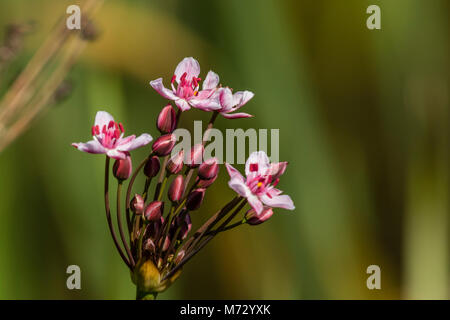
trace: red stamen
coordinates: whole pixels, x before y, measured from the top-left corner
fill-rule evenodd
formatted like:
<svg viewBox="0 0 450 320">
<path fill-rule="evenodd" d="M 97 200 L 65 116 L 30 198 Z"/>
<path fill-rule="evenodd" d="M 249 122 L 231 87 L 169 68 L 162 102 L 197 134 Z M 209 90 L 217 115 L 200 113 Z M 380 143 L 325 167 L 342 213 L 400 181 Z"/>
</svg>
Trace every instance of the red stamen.
<svg viewBox="0 0 450 320">
<path fill-rule="evenodd" d="M 93 137 L 95 134 L 95 129 L 96 131 L 95 126 L 92 126 L 91 130 L 92 134 Z"/>
<path fill-rule="evenodd" d="M 122 133 L 124 133 L 124 129 L 122 123 L 119 123 L 119 127 Z"/>
<path fill-rule="evenodd" d="M 183 73 L 183 74 L 180 79 L 181 84 L 183 85 L 184 84 L 186 80 L 187 72 Z"/>
<path fill-rule="evenodd" d="M 272 198 L 272 197 L 268 191 L 266 194 L 271 200 Z"/>
<path fill-rule="evenodd" d="M 173 75 L 171 79 L 171 83 L 173 84 L 174 83 L 176 79 L 176 75 Z"/>
<path fill-rule="evenodd" d="M 252 163 L 254 164 L 250 164 L 250 168 L 249 166 L 250 172 L 252 172 L 258 171 L 258 164 Z"/>
<path fill-rule="evenodd" d="M 273 185 L 275 188 L 276 186 L 279 182 L 279 178 L 278 178 L 274 181 Z"/>
<path fill-rule="evenodd" d="M 196 88 L 201 80 L 201 78 L 199 78 L 193 77 L 194 88 L 195 86 Z"/>
<path fill-rule="evenodd" d="M 114 127 L 115 122 L 111 120 L 108 125 L 108 129 L 112 128 L 113 127 Z"/>
</svg>

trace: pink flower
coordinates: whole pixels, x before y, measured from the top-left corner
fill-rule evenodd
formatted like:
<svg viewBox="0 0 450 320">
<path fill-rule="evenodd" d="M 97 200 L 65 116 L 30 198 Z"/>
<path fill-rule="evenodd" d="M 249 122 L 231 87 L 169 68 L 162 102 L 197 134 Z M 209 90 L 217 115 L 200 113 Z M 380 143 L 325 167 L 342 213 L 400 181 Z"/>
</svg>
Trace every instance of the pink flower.
<svg viewBox="0 0 450 320">
<path fill-rule="evenodd" d="M 74 147 L 81 151 L 96 154 L 106 154 L 108 157 L 116 159 L 125 159 L 129 151 L 144 146 L 150 142 L 153 138 L 148 134 L 143 134 L 138 137 L 133 135 L 123 138 L 124 132 L 122 124 L 115 122 L 113 117 L 108 113 L 104 111 L 100 111 L 96 114 L 94 126 L 92 128 L 93 140 L 86 143 L 71 143 Z"/>
<path fill-rule="evenodd" d="M 231 113 L 239 109 L 244 105 L 251 99 L 253 98 L 254 94 L 249 91 L 239 91 L 233 94 L 231 89 L 227 87 L 218 90 L 217 94 L 221 107 L 218 111 L 226 118 L 230 119 L 241 118 L 253 117 L 252 115 L 245 113 Z"/>
<path fill-rule="evenodd" d="M 245 165 L 246 179 L 233 167 L 229 164 L 225 163 L 228 172 L 230 176 L 229 186 L 241 196 L 246 198 L 251 206 L 257 214 L 261 214 L 264 209 L 264 205 L 268 207 L 277 207 L 291 210 L 296 209 L 291 199 L 288 195 L 281 195 L 282 191 L 275 188 L 279 181 L 279 176 L 283 174 L 287 166 L 287 162 L 283 162 L 270 164 L 268 157 L 264 151 L 258 151 L 251 154 L 247 160 Z"/>
<path fill-rule="evenodd" d="M 199 90 L 201 78 L 198 77 L 200 73 L 200 67 L 198 61 L 191 57 L 187 58 L 184 58 L 177 66 L 171 81 L 172 90 L 166 88 L 163 84 L 163 79 L 159 78 L 150 82 L 150 85 L 162 96 L 167 99 L 175 101 L 175 104 L 183 111 L 189 110 L 191 106 L 206 111 L 210 111 L 220 109 L 220 105 L 217 99 L 212 99 L 214 92 L 216 92 L 219 81 L 219 77 L 216 73 L 209 71 L 202 86 L 202 90 L 200 92 Z M 175 88 L 175 81 L 177 85 Z"/>
</svg>

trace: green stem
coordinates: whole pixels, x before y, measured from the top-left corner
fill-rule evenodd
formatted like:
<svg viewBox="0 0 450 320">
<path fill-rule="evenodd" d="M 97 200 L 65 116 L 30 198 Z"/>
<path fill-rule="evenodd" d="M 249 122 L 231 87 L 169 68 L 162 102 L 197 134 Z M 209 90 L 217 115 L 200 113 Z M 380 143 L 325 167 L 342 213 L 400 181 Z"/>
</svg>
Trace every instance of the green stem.
<svg viewBox="0 0 450 320">
<path fill-rule="evenodd" d="M 131 265 L 134 266 L 135 264 L 134 260 L 127 242 L 124 234 L 122 226 L 121 209 L 121 197 L 122 181 L 118 181 L 117 192 L 117 197 L 116 202 L 117 200 L 117 222 L 121 239 L 129 259 Z"/>
<path fill-rule="evenodd" d="M 128 267 L 131 269 L 132 267 L 131 263 L 128 260 L 124 254 L 117 239 L 112 222 L 110 209 L 109 198 L 109 167 L 110 159 L 107 155 L 106 157 L 105 168 L 105 184 L 104 188 L 105 188 L 104 194 L 105 202 L 105 206 L 106 216 L 108 224 L 109 229 L 115 245 L 121 257 Z"/>
</svg>

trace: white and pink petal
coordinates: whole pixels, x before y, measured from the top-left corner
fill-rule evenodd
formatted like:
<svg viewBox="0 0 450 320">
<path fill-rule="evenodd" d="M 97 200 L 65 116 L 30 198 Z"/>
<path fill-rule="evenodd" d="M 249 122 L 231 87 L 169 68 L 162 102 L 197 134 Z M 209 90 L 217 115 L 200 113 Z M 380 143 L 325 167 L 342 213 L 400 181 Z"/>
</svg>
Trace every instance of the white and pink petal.
<svg viewBox="0 0 450 320">
<path fill-rule="evenodd" d="M 245 180 L 241 173 L 236 169 L 234 167 L 227 163 L 225 163 L 225 166 L 227 170 L 228 174 L 229 174 L 231 179 L 238 179 L 242 182 L 246 181 Z"/>
<path fill-rule="evenodd" d="M 138 148 L 146 145 L 152 141 L 152 139 L 151 135 L 145 133 L 136 138 L 135 137 L 134 135 L 126 138 L 124 140 L 128 141 L 127 142 L 118 146 L 116 149 L 120 151 L 126 151 L 128 152 Z M 132 139 L 129 138 L 131 137 Z"/>
<path fill-rule="evenodd" d="M 72 146 L 83 152 L 85 152 L 95 154 L 103 154 L 107 152 L 107 148 L 106 150 L 97 140 L 92 140 L 86 143 L 72 143 Z"/>
<path fill-rule="evenodd" d="M 253 115 L 245 113 L 226 113 L 222 112 L 221 115 L 226 118 L 229 119 L 247 118 L 253 117 Z"/>
<path fill-rule="evenodd" d="M 226 112 L 230 111 L 233 107 L 234 106 L 233 101 L 233 95 L 231 89 L 230 90 L 227 86 L 226 88 L 221 88 L 219 91 L 219 98 L 220 104 L 222 108 L 221 110 L 222 112 Z"/>
<path fill-rule="evenodd" d="M 287 195 L 269 196 L 265 194 L 261 196 L 260 197 L 260 198 L 264 204 L 270 207 L 274 207 L 287 209 L 290 210 L 294 210 L 295 208 L 294 204 L 291 198 Z"/>
<path fill-rule="evenodd" d="M 269 168 L 270 164 L 270 163 L 269 159 L 267 155 L 264 151 L 257 151 L 250 154 L 250 155 L 246 162 L 245 167 L 245 172 L 247 176 L 252 175 L 253 175 L 257 176 L 266 174 Z"/>
<path fill-rule="evenodd" d="M 236 92 L 233 96 L 233 106 L 235 106 L 237 110 L 238 109 L 244 105 L 251 99 L 254 97 L 254 93 L 250 91 L 238 91 L 240 92 Z"/>
<path fill-rule="evenodd" d="M 178 64 L 175 70 L 174 75 L 175 73 L 177 83 L 179 83 L 181 78 L 182 77 L 185 72 L 186 74 L 186 80 L 191 81 L 193 77 L 197 77 L 200 73 L 200 66 L 197 60 L 191 57 L 186 57 Z"/>
<path fill-rule="evenodd" d="M 247 200 L 249 204 L 255 211 L 257 215 L 261 214 L 264 208 L 263 204 L 257 196 L 253 194 L 250 194 L 247 198 Z"/>
<path fill-rule="evenodd" d="M 112 120 L 114 123 L 114 119 L 112 115 L 105 111 L 98 111 L 95 118 L 95 122 L 94 125 L 99 127 L 100 132 L 104 126 L 108 127 L 109 124 Z"/>
<path fill-rule="evenodd" d="M 238 194 L 243 197 L 247 197 L 251 195 L 251 193 L 247 185 L 238 178 L 232 178 L 228 183 L 229 187 L 233 190 Z"/>
<path fill-rule="evenodd" d="M 177 99 L 179 100 L 175 100 L 175 103 L 179 109 L 183 112 L 189 110 L 191 108 L 187 101 L 183 99 Z"/>
<path fill-rule="evenodd" d="M 220 79 L 219 78 L 219 77 L 215 72 L 211 71 L 209 71 L 203 83 L 202 88 L 203 90 L 207 90 L 216 89 L 219 84 Z"/>
<path fill-rule="evenodd" d="M 170 100 L 174 100 L 178 99 L 178 96 L 175 95 L 173 91 L 164 87 L 162 78 L 158 78 L 158 79 L 151 81 L 150 84 L 159 94 L 165 98 Z"/>
</svg>

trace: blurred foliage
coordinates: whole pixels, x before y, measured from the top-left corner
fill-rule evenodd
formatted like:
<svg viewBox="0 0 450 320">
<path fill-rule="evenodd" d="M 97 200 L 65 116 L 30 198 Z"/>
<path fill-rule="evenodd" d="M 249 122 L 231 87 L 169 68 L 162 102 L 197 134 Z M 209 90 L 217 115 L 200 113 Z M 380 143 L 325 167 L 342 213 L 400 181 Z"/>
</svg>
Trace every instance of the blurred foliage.
<svg viewBox="0 0 450 320">
<path fill-rule="evenodd" d="M 449 2 L 445 0 L 423 0 L 273 1 L 266 0 L 188 1 L 128 1 L 110 0 L 105 3 L 98 16 L 99 39 L 90 45 L 69 78 L 74 88 L 70 97 L 46 113 L 22 136 L 0 155 L 0 298 L 65 299 L 134 299 L 134 288 L 109 236 L 102 203 L 103 158 L 75 152 L 69 143 L 87 140 L 96 110 L 105 109 L 123 122 L 128 132 L 157 134 L 154 119 L 165 102 L 147 83 L 161 76 L 168 81 L 177 63 L 187 55 L 199 59 L 204 74 L 211 68 L 235 89 L 250 89 L 257 95 L 245 108 L 256 118 L 231 121 L 219 119 L 217 128 L 280 128 L 280 159 L 291 163 L 279 187 L 292 196 L 297 208 L 293 213 L 279 209 L 270 221 L 257 227 L 245 226 L 220 236 L 186 266 L 180 279 L 160 298 L 217 299 L 334 299 L 449 298 L 449 193 L 448 22 Z M 68 2 L 52 0 L 27 1 L 3 0 L 0 5 L 0 25 L 36 20 L 37 31 L 27 38 L 26 48 L 0 80 L 7 84 L 21 70 L 58 17 L 64 13 Z M 223 167 L 218 181 L 208 192 L 204 208 L 192 218 L 197 221 L 204 219 L 234 193 L 226 186 L 227 175 Z M 66 267 L 71 264 L 80 265 L 82 272 L 82 291 L 66 290 Z M 371 3 L 381 6 L 382 30 L 371 31 L 366 28 L 366 9 Z M 372 264 L 380 265 L 382 274 L 382 290 L 368 290 L 366 268 Z M 183 115 L 182 124 L 191 129 L 193 120 L 209 118 L 207 114 L 195 110 Z M 146 154 L 144 149 L 132 153 L 136 163 Z"/>
</svg>

